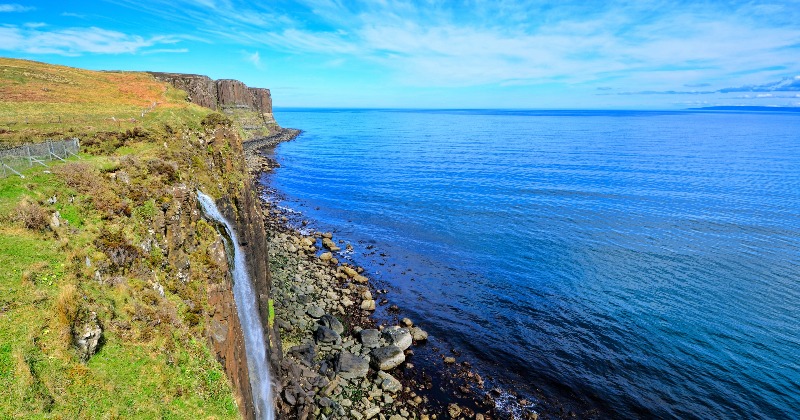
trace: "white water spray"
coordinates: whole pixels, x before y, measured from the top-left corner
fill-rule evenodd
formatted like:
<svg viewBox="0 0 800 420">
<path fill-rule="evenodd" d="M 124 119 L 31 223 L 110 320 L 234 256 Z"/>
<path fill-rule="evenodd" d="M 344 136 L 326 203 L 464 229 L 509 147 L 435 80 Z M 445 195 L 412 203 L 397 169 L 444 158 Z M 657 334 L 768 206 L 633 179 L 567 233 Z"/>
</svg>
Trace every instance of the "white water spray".
<svg viewBox="0 0 800 420">
<path fill-rule="evenodd" d="M 244 336 L 246 356 L 256 418 L 267 420 L 274 420 L 274 414 L 269 366 L 267 360 L 263 328 L 261 324 L 254 291 L 245 263 L 244 254 L 241 250 L 233 227 L 219 211 L 212 198 L 198 191 L 198 199 L 207 217 L 216 221 L 225 227 L 233 249 L 226 242 L 226 249 L 233 252 L 233 267 L 231 272 L 233 279 L 233 292 L 238 315 Z"/>
</svg>

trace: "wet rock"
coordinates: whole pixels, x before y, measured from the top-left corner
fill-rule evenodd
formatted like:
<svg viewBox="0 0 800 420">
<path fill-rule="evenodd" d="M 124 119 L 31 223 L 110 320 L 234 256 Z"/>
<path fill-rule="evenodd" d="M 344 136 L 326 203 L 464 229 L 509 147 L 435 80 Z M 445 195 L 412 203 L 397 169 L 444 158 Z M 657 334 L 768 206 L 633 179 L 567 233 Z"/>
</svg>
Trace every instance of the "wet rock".
<svg viewBox="0 0 800 420">
<path fill-rule="evenodd" d="M 449 364 L 454 364 L 455 362 L 455 358 L 453 357 L 445 357 L 444 359 L 444 363 Z"/>
<path fill-rule="evenodd" d="M 364 329 L 359 332 L 359 336 L 360 340 L 364 347 L 369 348 L 375 348 L 380 346 L 380 338 L 381 334 L 379 330 L 373 329 Z"/>
<path fill-rule="evenodd" d="M 363 378 L 367 375 L 369 368 L 369 361 L 364 357 L 344 351 L 336 355 L 335 364 L 336 372 L 343 378 L 348 379 Z"/>
<path fill-rule="evenodd" d="M 405 361 L 405 356 L 402 350 L 399 347 L 392 345 L 378 348 L 371 351 L 371 360 L 373 367 L 379 370 L 389 370 L 401 364 Z"/>
<path fill-rule="evenodd" d="M 336 252 L 341 250 L 341 248 L 335 245 L 335 243 L 329 238 L 323 238 L 322 241 L 323 246 L 333 252 Z"/>
<path fill-rule="evenodd" d="M 408 328 L 413 326 L 413 322 L 408 318 L 403 318 L 401 321 L 401 322 L 404 326 Z"/>
<path fill-rule="evenodd" d="M 396 326 L 391 326 L 384 329 L 382 334 L 384 338 L 389 344 L 393 344 L 398 347 L 402 350 L 406 350 L 411 346 L 412 342 L 412 337 L 407 329 Z"/>
<path fill-rule="evenodd" d="M 340 321 L 334 316 L 329 314 L 325 314 L 319 319 L 319 323 L 323 326 L 327 327 L 331 329 L 340 335 L 344 332 L 344 327 Z"/>
<path fill-rule="evenodd" d="M 313 318 L 317 319 L 322 317 L 325 313 L 323 309 L 316 305 L 311 305 L 307 310 L 307 314 Z"/>
<path fill-rule="evenodd" d="M 319 258 L 324 262 L 329 262 L 333 257 L 331 253 L 332 252 L 326 252 L 322 254 L 321 254 Z"/>
<path fill-rule="evenodd" d="M 412 327 L 409 331 L 414 341 L 424 341 L 428 339 L 428 333 L 420 328 L 418 327 Z"/>
<path fill-rule="evenodd" d="M 380 380 L 380 386 L 384 391 L 392 393 L 396 393 L 402 390 L 402 385 L 399 380 L 398 380 L 391 375 L 382 371 L 378 371 L 378 377 Z"/>
<path fill-rule="evenodd" d="M 455 419 L 456 418 L 462 414 L 462 409 L 458 404 L 452 403 L 448 405 L 448 412 L 451 418 Z"/>
<path fill-rule="evenodd" d="M 330 328 L 321 325 L 319 325 L 314 333 L 314 338 L 317 343 L 334 344 L 341 344 L 341 337 L 337 332 Z"/>
</svg>

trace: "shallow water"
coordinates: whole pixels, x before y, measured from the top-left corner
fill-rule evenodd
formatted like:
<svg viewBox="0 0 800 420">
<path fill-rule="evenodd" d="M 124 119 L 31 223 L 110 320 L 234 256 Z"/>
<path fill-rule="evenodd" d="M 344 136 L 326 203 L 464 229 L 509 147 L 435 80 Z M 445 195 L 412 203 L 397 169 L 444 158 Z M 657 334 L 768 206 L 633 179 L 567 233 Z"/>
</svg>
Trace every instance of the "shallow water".
<svg viewBox="0 0 800 420">
<path fill-rule="evenodd" d="M 286 203 L 321 227 L 337 227 L 337 236 L 351 241 L 375 276 L 391 285 L 393 300 L 438 338 L 461 350 L 479 371 L 516 382 L 518 391 L 539 388 L 558 398 L 587 400 L 620 417 L 726 417 L 787 418 L 800 413 L 800 201 L 800 116 L 788 114 L 734 113 L 307 110 L 275 110 L 280 124 L 306 130 L 297 140 L 280 145 L 275 153 L 281 165 L 269 179 L 270 186 L 287 195 Z M 383 260 L 365 248 L 369 243 L 389 256 Z"/>
</svg>

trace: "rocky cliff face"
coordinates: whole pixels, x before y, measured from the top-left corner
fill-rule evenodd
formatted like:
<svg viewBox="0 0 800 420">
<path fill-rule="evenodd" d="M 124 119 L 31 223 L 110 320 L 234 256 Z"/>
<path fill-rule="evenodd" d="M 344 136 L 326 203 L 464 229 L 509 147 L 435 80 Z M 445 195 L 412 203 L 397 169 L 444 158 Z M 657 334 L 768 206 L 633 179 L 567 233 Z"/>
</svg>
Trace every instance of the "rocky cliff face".
<svg viewBox="0 0 800 420">
<path fill-rule="evenodd" d="M 247 110 L 260 114 L 266 123 L 273 123 L 271 94 L 269 89 L 257 88 L 250 88 L 240 81 L 228 79 L 214 80 L 206 76 L 187 74 L 150 72 L 157 80 L 169 83 L 173 86 L 187 92 L 189 101 L 198 105 L 220 111 Z"/>
</svg>

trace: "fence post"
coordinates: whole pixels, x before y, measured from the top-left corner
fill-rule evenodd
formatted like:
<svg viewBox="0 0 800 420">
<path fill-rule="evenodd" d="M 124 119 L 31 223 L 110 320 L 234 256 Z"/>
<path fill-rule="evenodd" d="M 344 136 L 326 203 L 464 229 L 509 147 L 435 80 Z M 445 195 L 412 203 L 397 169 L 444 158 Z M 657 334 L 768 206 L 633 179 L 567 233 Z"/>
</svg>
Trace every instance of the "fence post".
<svg viewBox="0 0 800 420">
<path fill-rule="evenodd" d="M 28 144 L 26 144 L 27 154 L 28 154 L 29 166 L 32 167 L 32 158 L 30 149 L 30 145 Z"/>
<path fill-rule="evenodd" d="M 66 140 L 62 140 L 62 142 L 61 142 L 64 153 L 64 157 L 65 159 L 68 158 L 67 148 L 66 144 Z"/>
</svg>

